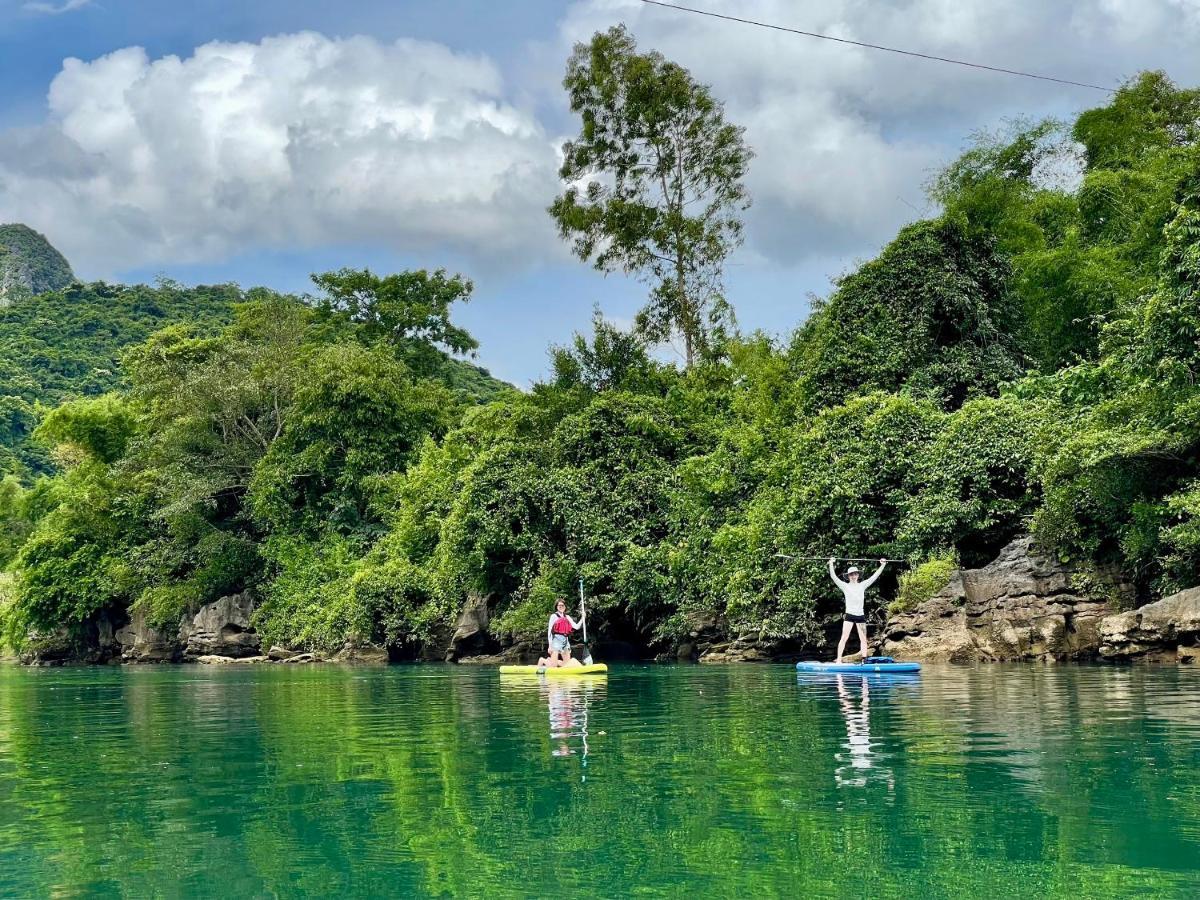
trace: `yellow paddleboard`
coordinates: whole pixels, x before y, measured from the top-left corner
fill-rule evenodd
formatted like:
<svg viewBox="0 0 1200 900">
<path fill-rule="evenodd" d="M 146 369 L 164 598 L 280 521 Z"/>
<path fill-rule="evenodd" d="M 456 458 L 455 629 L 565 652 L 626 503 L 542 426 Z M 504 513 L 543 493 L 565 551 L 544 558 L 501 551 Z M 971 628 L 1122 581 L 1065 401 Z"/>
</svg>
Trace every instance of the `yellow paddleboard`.
<svg viewBox="0 0 1200 900">
<path fill-rule="evenodd" d="M 597 675 L 607 673 L 607 664 L 593 664 L 577 666 L 544 668 L 533 665 L 505 665 L 498 667 L 501 675 L 544 675 L 550 677 L 557 677 L 583 675 Z"/>
</svg>

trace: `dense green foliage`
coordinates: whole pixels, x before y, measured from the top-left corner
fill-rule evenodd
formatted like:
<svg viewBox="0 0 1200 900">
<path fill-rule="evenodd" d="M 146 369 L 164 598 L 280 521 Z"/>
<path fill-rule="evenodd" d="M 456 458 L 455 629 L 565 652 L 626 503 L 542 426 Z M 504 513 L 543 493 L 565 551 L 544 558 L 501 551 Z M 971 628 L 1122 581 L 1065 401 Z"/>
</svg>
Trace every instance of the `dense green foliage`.
<svg viewBox="0 0 1200 900">
<path fill-rule="evenodd" d="M 582 260 L 592 259 L 599 270 L 635 273 L 651 285 L 649 300 L 637 318 L 638 331 L 656 342 L 682 336 L 686 365 L 693 365 L 732 323 L 732 312 L 724 297 L 721 276 L 725 259 L 742 240 L 741 214 L 751 203 L 742 181 L 753 153 L 743 142 L 743 129 L 725 121 L 723 106 L 682 67 L 656 52 L 638 53 L 635 40 L 623 26 L 617 26 L 575 46 L 563 83 L 572 109 L 581 119 L 580 135 L 564 144 L 561 177 L 569 186 L 549 209 L 561 232 Z"/>
<path fill-rule="evenodd" d="M 1146 73 L 1124 86 L 1109 105 L 1084 112 L 1070 129 L 1054 121 L 1018 127 L 1008 136 L 988 135 L 935 179 L 930 191 L 951 217 L 995 244 L 1013 268 L 1012 284 L 1024 306 L 1026 346 L 1047 373 L 1080 359 L 1094 359 L 1099 351 L 1099 334 L 1104 323 L 1151 288 L 1158 274 L 1164 227 L 1173 215 L 1180 183 L 1196 168 L 1196 145 L 1200 137 L 1200 89 L 1179 90 L 1161 73 Z"/>
<path fill-rule="evenodd" d="M 954 554 L 947 553 L 934 556 L 899 577 L 896 599 L 890 603 L 888 609 L 890 613 L 909 611 L 931 598 L 949 584 L 959 564 Z"/>
<path fill-rule="evenodd" d="M 250 588 L 261 598 L 257 624 L 269 640 L 330 649 L 350 638 L 440 654 L 468 597 L 487 598 L 495 641 L 538 641 L 552 600 L 586 585 L 596 629 L 644 648 L 669 649 L 708 627 L 796 644 L 822 642 L 842 607 L 822 567 L 776 554 L 886 556 L 913 562 L 899 602 L 908 606 L 938 589 L 952 564 L 981 565 L 1024 530 L 1067 558 L 1125 566 L 1145 600 L 1200 580 L 1200 138 L 1195 125 L 1200 96 L 1150 72 L 1127 84 L 1108 106 L 1082 114 L 1071 130 L 1051 122 L 981 139 L 930 186 L 945 213 L 907 227 L 875 258 L 844 277 L 787 341 L 728 333 L 683 370 L 655 360 L 645 328 L 627 334 L 596 317 L 592 331 L 551 350 L 551 375 L 528 393 L 463 392 L 459 355 L 476 344 L 449 316 L 472 285 L 446 273 L 333 272 L 315 279 L 324 296 L 309 303 L 259 290 L 238 297 L 235 319 L 221 330 L 180 324 L 161 330 L 126 353 L 119 391 L 69 401 L 45 417 L 37 433 L 66 471 L 29 489 L 10 479 L 0 491 L 0 520 L 11 524 L 0 554 L 15 555 L 14 628 L 82 624 L 99 610 L 136 606 L 164 623 L 223 593 Z M 13 401 L 0 421 L 10 436 L 31 422 Z M 637 64 L 658 79 L 671 66 L 655 56 Z M 572 64 L 593 64 L 605 48 L 592 42 Z M 889 600 L 898 588 L 892 569 L 879 586 Z"/>
<path fill-rule="evenodd" d="M 52 468 L 44 449 L 28 439 L 38 422 L 38 407 L 54 407 L 68 398 L 97 396 L 122 386 L 120 356 L 125 348 L 145 341 L 151 334 L 169 324 L 188 321 L 215 327 L 230 317 L 233 304 L 242 299 L 242 293 L 233 285 L 188 288 L 166 281 L 154 287 L 99 284 L 79 284 L 29 297 L 0 310 L 0 471 L 45 472 Z"/>
<path fill-rule="evenodd" d="M 7 306 L 19 299 L 34 294 L 65 288 L 74 281 L 74 275 L 66 259 L 39 233 L 22 224 L 0 224 L 0 307 Z"/>
<path fill-rule="evenodd" d="M 30 297 L 0 310 L 0 474 L 11 470 L 23 474 L 49 472 L 53 467 L 44 447 L 28 439 L 39 420 L 39 407 L 51 408 L 72 397 L 95 397 L 124 386 L 120 359 L 123 352 L 168 325 L 189 322 L 200 334 L 214 331 L 231 320 L 233 307 L 247 299 L 247 293 L 232 285 L 186 287 L 164 280 L 154 287 L 139 285 L 80 284 Z M 332 330 L 340 323 L 354 322 L 354 331 L 367 341 L 379 340 L 384 329 L 392 329 L 391 340 L 404 348 L 401 356 L 421 372 L 434 373 L 453 389 L 476 398 L 492 399 L 509 388 L 480 368 L 448 355 L 438 344 L 455 353 L 471 351 L 476 346 L 469 336 L 450 325 L 446 312 L 448 304 L 469 299 L 471 283 L 442 273 L 409 272 L 384 280 L 365 271 L 321 275 L 317 283 L 323 292 L 318 301 L 323 319 Z M 421 308 L 409 303 L 413 319 L 394 322 L 392 308 L 407 302 L 404 292 L 423 292 L 429 303 Z M 354 293 L 380 298 L 377 309 L 352 306 Z"/>
<path fill-rule="evenodd" d="M 1018 339 L 1021 321 L 1019 302 L 1009 287 L 1009 267 L 987 235 L 969 233 L 956 219 L 948 218 L 908 225 L 877 257 L 841 280 L 832 296 L 818 304 L 795 348 L 804 401 L 811 408 L 835 405 L 857 394 L 875 390 L 898 391 L 931 398 L 947 408 L 958 407 L 971 394 L 994 393 L 1000 385 L 1021 375 L 1024 359 Z"/>
<path fill-rule="evenodd" d="M 441 435 L 475 397 L 441 378 L 458 365 L 442 351 L 474 346 L 470 336 L 458 329 L 430 330 L 425 321 L 432 307 L 446 323 L 448 302 L 466 299 L 470 286 L 460 280 L 411 272 L 404 297 L 392 295 L 394 281 L 347 270 L 316 279 L 327 295 L 317 304 L 259 289 L 241 295 L 228 326 L 178 324 L 161 330 L 124 354 L 124 391 L 66 401 L 47 415 L 35 432 L 35 439 L 53 448 L 64 473 L 26 490 L 10 477 L 0 495 L 0 515 L 28 540 L 6 542 L 3 562 L 16 552 L 18 602 L 10 628 L 80 627 L 100 611 L 140 608 L 152 622 L 168 623 L 218 596 L 288 578 L 302 547 L 364 549 L 380 532 L 380 519 L 369 504 L 371 479 L 401 467 L 427 437 Z M 338 304 L 337 291 L 352 283 L 361 307 L 349 311 Z M 442 294 L 445 283 L 454 284 L 452 298 Z M 391 325 L 391 316 L 417 325 Z"/>
</svg>

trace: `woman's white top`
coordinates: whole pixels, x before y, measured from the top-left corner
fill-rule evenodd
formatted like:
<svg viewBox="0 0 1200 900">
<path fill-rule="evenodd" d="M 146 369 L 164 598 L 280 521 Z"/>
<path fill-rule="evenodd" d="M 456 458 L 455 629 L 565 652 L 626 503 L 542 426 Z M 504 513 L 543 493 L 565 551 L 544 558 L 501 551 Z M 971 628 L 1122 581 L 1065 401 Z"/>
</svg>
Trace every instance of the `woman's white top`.
<svg viewBox="0 0 1200 900">
<path fill-rule="evenodd" d="M 855 583 L 845 582 L 837 577 L 832 561 L 829 565 L 829 575 L 842 592 L 845 599 L 845 609 L 847 614 L 860 616 L 864 614 L 864 602 L 866 589 L 874 583 L 887 565 L 882 563 L 876 572 L 868 578 Z"/>
</svg>

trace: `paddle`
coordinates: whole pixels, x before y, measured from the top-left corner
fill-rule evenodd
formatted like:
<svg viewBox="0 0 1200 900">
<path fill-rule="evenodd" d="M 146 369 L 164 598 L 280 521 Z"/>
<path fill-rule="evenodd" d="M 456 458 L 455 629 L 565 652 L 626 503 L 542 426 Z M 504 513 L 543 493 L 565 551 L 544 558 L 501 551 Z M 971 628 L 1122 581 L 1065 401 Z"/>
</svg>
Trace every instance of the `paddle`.
<svg viewBox="0 0 1200 900">
<path fill-rule="evenodd" d="M 592 665 L 593 661 L 587 636 L 586 614 L 584 604 L 584 583 L 582 578 L 579 579 L 580 601 L 580 608 L 582 623 L 584 650 L 583 665 Z"/>
</svg>

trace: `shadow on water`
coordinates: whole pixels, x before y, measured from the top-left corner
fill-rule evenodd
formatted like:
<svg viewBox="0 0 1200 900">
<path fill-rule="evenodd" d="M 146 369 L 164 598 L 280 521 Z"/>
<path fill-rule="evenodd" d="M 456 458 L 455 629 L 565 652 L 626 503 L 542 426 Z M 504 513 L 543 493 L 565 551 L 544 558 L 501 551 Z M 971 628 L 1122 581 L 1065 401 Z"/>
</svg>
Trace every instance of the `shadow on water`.
<svg viewBox="0 0 1200 900">
<path fill-rule="evenodd" d="M 492 670 L 432 665 L 368 669 L 267 667 L 35 670 L 0 667 L 0 895 L 374 896 L 731 895 L 843 896 L 867 889 L 882 896 L 1195 895 L 1200 884 L 1200 672 L 1089 667 L 928 667 L 919 677 L 804 676 L 785 666 L 614 666 L 607 679 L 502 679 Z"/>
</svg>

